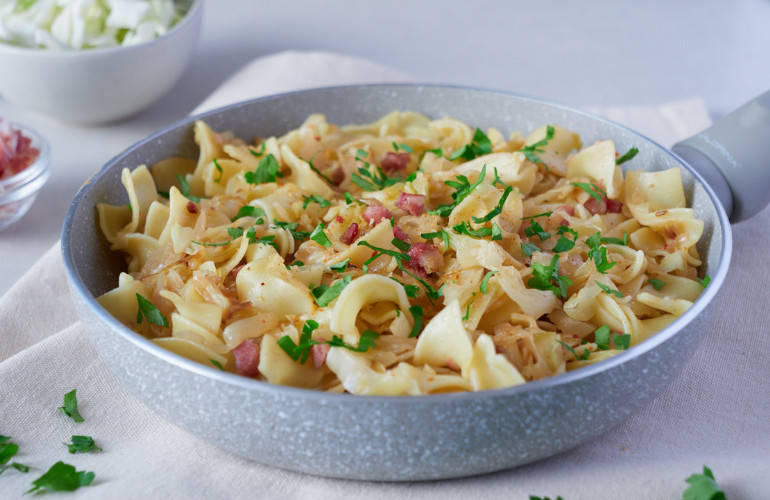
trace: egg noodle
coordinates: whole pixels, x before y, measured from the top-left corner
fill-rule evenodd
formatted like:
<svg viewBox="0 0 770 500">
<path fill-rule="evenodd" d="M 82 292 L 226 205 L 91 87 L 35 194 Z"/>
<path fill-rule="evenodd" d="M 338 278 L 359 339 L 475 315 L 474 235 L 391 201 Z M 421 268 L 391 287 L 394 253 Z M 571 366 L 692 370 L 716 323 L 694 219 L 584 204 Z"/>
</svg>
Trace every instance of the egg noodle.
<svg viewBox="0 0 770 500">
<path fill-rule="evenodd" d="M 706 286 L 696 273 L 701 261 L 695 246 L 705 226 L 686 205 L 679 169 L 648 172 L 621 168 L 645 158 L 633 158 L 634 149 L 621 156 L 610 139 L 583 147 L 578 134 L 556 125 L 545 125 L 525 137 L 516 131 L 506 139 L 498 129 L 483 131 L 451 118 L 432 120 L 418 113 L 396 111 L 369 125 L 338 127 L 317 114 L 283 137 L 256 138 L 253 145 L 197 121 L 193 131 L 201 152 L 197 160 L 173 158 L 121 172 L 129 204 L 97 206 L 101 229 L 114 250 L 126 255 L 128 267 L 115 289 L 99 297 L 99 303 L 124 324 L 168 350 L 212 367 L 277 384 L 366 395 L 412 395 L 493 389 L 517 385 L 599 362 L 645 340 L 685 312 Z"/>
</svg>

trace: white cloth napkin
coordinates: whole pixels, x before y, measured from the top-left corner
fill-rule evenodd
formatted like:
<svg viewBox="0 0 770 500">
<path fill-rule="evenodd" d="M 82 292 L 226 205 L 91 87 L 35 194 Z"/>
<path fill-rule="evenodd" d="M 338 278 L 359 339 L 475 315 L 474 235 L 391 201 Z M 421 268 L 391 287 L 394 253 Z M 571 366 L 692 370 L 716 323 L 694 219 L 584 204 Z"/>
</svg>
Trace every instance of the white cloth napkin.
<svg viewBox="0 0 770 500">
<path fill-rule="evenodd" d="M 531 495 L 578 499 L 615 498 L 664 499 L 681 498 L 686 477 L 709 465 L 730 498 L 767 498 L 770 485 L 770 342 L 767 332 L 768 300 L 764 290 L 770 276 L 765 254 L 770 245 L 770 209 L 734 228 L 735 242 L 732 269 L 706 338 L 680 376 L 640 413 L 596 440 L 552 458 L 512 470 L 461 480 L 399 484 L 346 481 L 321 478 L 276 469 L 232 456 L 166 422 L 134 398 L 106 368 L 83 335 L 71 304 L 58 245 L 54 246 L 0 301 L 0 433 L 19 445 L 19 453 L 13 460 L 34 467 L 27 475 L 11 469 L 0 476 L 0 498 L 18 498 L 32 482 L 58 460 L 97 474 L 93 485 L 74 492 L 72 498 L 359 498 L 526 499 Z M 256 60 L 234 76 L 201 105 L 199 110 L 274 92 L 321 85 L 408 80 L 404 76 L 365 61 L 330 54 L 288 52 Z M 668 145 L 707 126 L 709 120 L 702 102 L 697 99 L 650 108 L 593 109 Z M 103 452 L 70 456 L 64 444 L 73 434 L 93 436 Z M 76 388 L 84 423 L 76 423 L 57 412 L 65 393 Z"/>
</svg>

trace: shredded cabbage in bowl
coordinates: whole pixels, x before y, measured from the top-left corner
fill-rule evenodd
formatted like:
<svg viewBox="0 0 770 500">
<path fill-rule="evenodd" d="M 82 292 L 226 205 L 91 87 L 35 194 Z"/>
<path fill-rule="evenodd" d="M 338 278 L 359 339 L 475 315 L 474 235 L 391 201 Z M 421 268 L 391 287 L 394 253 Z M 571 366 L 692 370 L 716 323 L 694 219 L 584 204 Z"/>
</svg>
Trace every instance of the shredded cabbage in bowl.
<svg viewBox="0 0 770 500">
<path fill-rule="evenodd" d="M 21 46 L 60 50 L 74 50 L 134 45 L 146 42 L 165 34 L 181 19 L 188 9 L 192 1 L 168 0 L 0 0 L 0 42 Z"/>
</svg>

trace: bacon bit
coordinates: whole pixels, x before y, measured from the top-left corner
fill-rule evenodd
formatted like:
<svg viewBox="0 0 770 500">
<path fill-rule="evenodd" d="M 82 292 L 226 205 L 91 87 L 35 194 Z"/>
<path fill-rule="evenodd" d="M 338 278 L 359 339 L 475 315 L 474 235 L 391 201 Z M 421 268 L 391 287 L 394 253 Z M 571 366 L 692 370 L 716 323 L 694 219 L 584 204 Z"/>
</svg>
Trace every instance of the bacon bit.
<svg viewBox="0 0 770 500">
<path fill-rule="evenodd" d="M 394 237 L 400 240 L 405 242 L 410 243 L 408 234 L 404 231 L 397 225 L 393 225 L 393 233 Z"/>
<path fill-rule="evenodd" d="M 344 219 L 339 215 L 338 214 L 335 218 L 335 220 L 339 223 L 343 223 L 344 221 Z"/>
<path fill-rule="evenodd" d="M 189 201 L 186 208 L 189 213 L 194 214 L 198 213 L 198 208 L 194 202 L 193 201 Z"/>
<path fill-rule="evenodd" d="M 451 359 L 447 359 L 446 362 L 446 366 L 450 369 L 456 371 L 460 371 L 460 367 Z"/>
<path fill-rule="evenodd" d="M 364 219 L 368 221 L 372 226 L 376 225 L 384 219 L 390 219 L 392 216 L 391 212 L 383 206 L 379 205 L 370 205 L 364 210 L 363 215 Z"/>
<path fill-rule="evenodd" d="M 444 258 L 438 248 L 430 244 L 424 243 L 416 243 L 411 246 L 408 252 L 411 261 L 412 267 L 423 270 L 426 274 L 434 273 L 443 267 L 444 263 Z"/>
<path fill-rule="evenodd" d="M 31 147 L 31 139 L 23 135 L 21 130 L 14 130 L 9 123 L 0 118 L 0 180 L 4 180 L 13 176 L 24 170 L 36 161 L 40 153 L 39 149 Z"/>
<path fill-rule="evenodd" d="M 598 203 L 594 198 L 590 198 L 584 203 L 584 207 L 593 215 L 597 214 L 602 215 L 608 213 L 620 213 L 622 209 L 623 204 L 619 201 L 615 199 L 610 199 L 603 197 L 601 203 Z"/>
<path fill-rule="evenodd" d="M 607 212 L 612 213 L 620 213 L 622 210 L 623 204 L 619 200 L 613 199 L 606 199 Z"/>
<path fill-rule="evenodd" d="M 310 347 L 310 354 L 312 358 L 314 367 L 317 369 L 319 369 L 325 364 L 326 358 L 331 346 L 325 343 L 320 344 L 315 344 Z M 323 341 L 326 339 L 319 338 L 318 341 Z"/>
<path fill-rule="evenodd" d="M 659 217 L 665 215 L 667 212 L 667 210 L 661 210 L 654 213 L 656 214 L 654 215 Z"/>
<path fill-rule="evenodd" d="M 344 243 L 349 245 L 357 239 L 358 233 L 359 228 L 357 223 L 351 223 L 341 237 L 340 236 L 340 241 Z"/>
<path fill-rule="evenodd" d="M 230 277 L 234 280 L 235 280 L 239 272 L 244 268 L 246 264 L 242 264 L 235 267 L 230 271 Z"/>
<path fill-rule="evenodd" d="M 574 205 L 563 205 L 559 207 L 558 206 L 557 210 L 561 210 L 568 214 L 570 216 L 574 216 L 575 214 L 575 209 Z"/>
<path fill-rule="evenodd" d="M 402 153 L 388 152 L 382 160 L 380 166 L 387 174 L 391 174 L 397 171 L 404 170 L 406 167 L 410 159 L 409 153 Z"/>
<path fill-rule="evenodd" d="M 569 221 L 565 219 L 561 219 L 560 223 L 558 224 L 561 226 L 570 226 L 570 222 Z"/>
<path fill-rule="evenodd" d="M 425 196 L 420 194 L 412 194 L 404 192 L 400 192 L 397 200 L 395 203 L 396 206 L 407 212 L 411 215 L 419 215 L 424 212 L 425 204 Z"/>
<path fill-rule="evenodd" d="M 235 359 L 236 372 L 241 375 L 254 378 L 259 374 L 260 340 L 251 338 L 245 340 L 232 351 Z"/>
<path fill-rule="evenodd" d="M 338 186 L 344 181 L 345 177 L 345 172 L 339 167 L 334 168 L 336 169 L 331 170 L 328 174 L 329 180 L 331 180 L 334 185 Z"/>
</svg>

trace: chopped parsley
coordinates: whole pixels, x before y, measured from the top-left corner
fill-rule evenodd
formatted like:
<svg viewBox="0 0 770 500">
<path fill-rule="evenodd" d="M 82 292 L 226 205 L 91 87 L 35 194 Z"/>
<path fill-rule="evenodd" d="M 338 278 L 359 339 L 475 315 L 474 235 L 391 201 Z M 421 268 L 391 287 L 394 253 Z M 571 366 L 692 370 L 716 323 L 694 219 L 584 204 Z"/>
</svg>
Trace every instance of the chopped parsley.
<svg viewBox="0 0 770 500">
<path fill-rule="evenodd" d="M 522 253 L 526 254 L 526 256 L 531 257 L 534 252 L 539 251 L 540 251 L 540 248 L 535 245 L 531 243 L 525 243 L 521 245 Z"/>
<path fill-rule="evenodd" d="M 329 286 L 325 285 L 321 285 L 312 289 L 311 293 L 317 304 L 321 307 L 327 307 L 334 299 L 338 297 L 344 288 L 351 282 L 352 278 L 351 276 L 345 276 L 344 278 L 337 280 Z"/>
<path fill-rule="evenodd" d="M 0 465 L 5 465 L 18 451 L 18 445 L 11 442 L 3 442 L 0 445 Z M 10 437 L 3 436 L 6 441 L 10 439 Z"/>
<path fill-rule="evenodd" d="M 658 279 L 647 279 L 648 283 L 656 290 L 661 290 L 666 284 L 667 283 L 663 281 Z"/>
<path fill-rule="evenodd" d="M 481 227 L 477 229 L 472 228 L 469 222 L 466 222 L 459 224 L 453 226 L 453 230 L 457 233 L 466 235 L 477 238 L 482 238 L 490 235 L 492 240 L 502 240 L 502 234 L 501 230 L 497 224 L 493 223 L 491 228 L 489 227 Z"/>
<path fill-rule="evenodd" d="M 393 238 L 391 242 L 392 245 L 398 249 L 404 252 L 408 252 L 411 246 L 410 244 L 404 241 L 397 238 Z"/>
<path fill-rule="evenodd" d="M 683 500 L 726 500 L 726 495 L 717 483 L 711 470 L 704 465 L 702 474 L 694 474 L 688 477 L 685 481 L 690 485 L 683 493 Z"/>
<path fill-rule="evenodd" d="M 303 209 L 306 209 L 310 203 L 314 203 L 318 204 L 321 208 L 325 208 L 330 206 L 333 204 L 327 200 L 319 195 L 314 194 L 309 196 L 303 194 L 303 206 L 302 204 Z"/>
<path fill-rule="evenodd" d="M 57 491 L 74 491 L 83 486 L 89 486 L 93 481 L 96 475 L 92 472 L 77 471 L 75 467 L 66 463 L 59 461 L 40 477 L 31 483 L 33 488 L 24 494 L 40 490 Z"/>
<path fill-rule="evenodd" d="M 78 453 L 86 453 L 94 451 L 103 451 L 100 447 L 96 446 L 92 436 L 87 436 L 73 435 L 71 438 L 72 443 L 62 443 L 68 447 L 69 453 L 73 454 Z"/>
<path fill-rule="evenodd" d="M 310 239 L 323 246 L 328 248 L 332 246 L 331 242 L 324 232 L 325 226 L 323 223 L 319 223 L 317 227 L 310 233 Z"/>
<path fill-rule="evenodd" d="M 473 221 L 477 223 L 481 223 L 491 221 L 493 218 L 501 213 L 504 205 L 513 188 L 512 186 L 505 187 L 505 189 L 499 201 L 493 210 L 489 212 L 486 216 L 480 218 L 472 217 Z"/>
<path fill-rule="evenodd" d="M 200 197 L 190 195 L 191 189 L 189 184 L 185 178 L 181 174 L 177 174 L 176 177 L 180 185 L 180 192 L 183 196 L 196 203 L 200 203 L 201 199 Z"/>
<path fill-rule="evenodd" d="M 697 282 L 704 288 L 706 288 L 709 284 L 711 280 L 710 276 L 706 275 L 705 274 L 704 278 L 697 278 Z"/>
<path fill-rule="evenodd" d="M 368 156 L 367 152 L 359 149 L 357 153 L 356 159 L 365 165 L 358 168 L 357 173 L 353 173 L 351 177 L 352 182 L 365 191 L 379 191 L 388 187 L 402 182 L 401 177 L 388 177 L 379 166 L 370 164 L 363 160 L 363 157 Z"/>
<path fill-rule="evenodd" d="M 310 234 L 310 231 L 304 231 L 296 230 L 299 224 L 296 222 L 292 222 L 274 221 L 271 225 L 271 227 L 285 229 L 289 231 L 295 241 L 301 241 L 307 239 Z"/>
<path fill-rule="evenodd" d="M 531 269 L 534 275 L 528 281 L 527 285 L 533 288 L 545 291 L 551 291 L 558 297 L 567 298 L 568 287 L 572 285 L 572 281 L 566 276 L 559 276 L 559 256 L 554 254 L 548 267 L 538 263 L 532 263 Z"/>
<path fill-rule="evenodd" d="M 572 229 L 567 226 L 562 225 L 557 228 L 557 233 L 561 236 L 552 250 L 554 253 L 558 253 L 565 252 L 570 250 L 574 247 L 579 235 L 576 231 Z M 564 234 L 568 234 L 572 236 L 571 238 Z"/>
<path fill-rule="evenodd" d="M 429 239 L 441 237 L 443 241 L 446 249 L 449 249 L 449 234 L 443 229 L 438 231 L 430 233 L 422 233 L 420 236 L 425 239 Z"/>
<path fill-rule="evenodd" d="M 236 215 L 231 220 L 233 222 L 241 218 L 246 217 L 250 217 L 259 218 L 255 223 L 260 224 L 264 223 L 262 217 L 266 217 L 266 214 L 262 208 L 249 205 L 247 205 L 240 208 Z"/>
<path fill-rule="evenodd" d="M 595 280 L 595 282 L 604 293 L 608 295 L 613 295 L 618 298 L 623 298 L 624 296 L 622 293 L 617 290 L 613 289 L 597 280 Z"/>
<path fill-rule="evenodd" d="M 345 342 L 341 337 L 334 335 L 330 341 L 316 341 L 311 338 L 313 331 L 320 326 L 315 320 L 308 320 L 303 327 L 302 333 L 297 344 L 287 335 L 280 338 L 277 343 L 281 349 L 295 361 L 299 361 L 302 365 L 306 362 L 309 356 L 311 346 L 325 343 L 334 347 L 343 347 L 352 351 L 359 352 L 365 352 L 370 348 L 376 348 L 374 340 L 378 338 L 380 334 L 371 330 L 366 330 L 361 333 L 358 346 L 353 346 Z"/>
<path fill-rule="evenodd" d="M 400 284 L 404 289 L 408 297 L 415 298 L 419 296 L 419 291 L 420 291 L 419 287 L 415 285 L 411 285 L 402 283 L 393 277 L 389 278 L 395 281 Z"/>
<path fill-rule="evenodd" d="M 480 284 L 480 291 L 485 294 L 488 292 L 488 283 L 491 277 L 499 272 L 497 271 L 490 271 L 485 274 Z"/>
<path fill-rule="evenodd" d="M 503 187 L 505 188 L 510 187 L 500 179 L 498 172 L 496 167 L 494 167 L 494 177 L 492 182 L 492 186 L 496 186 L 498 183 Z"/>
<path fill-rule="evenodd" d="M 356 245 L 361 246 L 365 246 L 373 250 L 377 253 L 387 255 L 395 258 L 399 260 L 411 260 L 409 255 L 392 250 L 376 247 L 372 245 L 366 241 L 361 241 Z"/>
<path fill-rule="evenodd" d="M 394 149 L 394 151 L 399 152 L 397 151 L 401 150 L 408 153 L 413 153 L 413 150 L 409 145 L 402 143 L 391 142 Z"/>
<path fill-rule="evenodd" d="M 633 147 L 623 155 L 616 159 L 616 165 L 619 165 L 632 159 L 637 155 L 639 151 L 637 147 Z"/>
<path fill-rule="evenodd" d="M 630 334 L 626 334 L 612 333 L 608 325 L 603 325 L 594 331 L 594 342 L 600 350 L 608 350 L 612 348 L 624 350 L 629 348 L 631 338 Z"/>
<path fill-rule="evenodd" d="M 541 217 L 550 217 L 553 213 L 552 211 L 548 211 L 543 213 L 521 218 L 519 219 L 522 220 L 533 219 Z"/>
<path fill-rule="evenodd" d="M 464 322 L 465 321 L 469 320 L 470 316 L 470 309 L 474 301 L 472 300 L 467 304 L 465 315 L 461 318 Z"/>
<path fill-rule="evenodd" d="M 449 204 L 439 204 L 436 209 L 427 213 L 437 215 L 443 217 L 448 216 L 455 207 L 460 203 L 484 180 L 486 173 L 486 165 L 484 165 L 481 170 L 477 179 L 472 185 L 466 176 L 462 175 L 457 175 L 457 180 L 451 181 L 445 181 L 445 184 L 455 189 L 455 192 L 451 194 L 453 202 Z"/>
<path fill-rule="evenodd" d="M 78 410 L 78 403 L 76 393 L 76 388 L 64 395 L 64 406 L 58 408 L 63 414 L 73 419 L 73 421 L 80 423 L 84 421 Z"/>
<path fill-rule="evenodd" d="M 256 185 L 261 184 L 275 182 L 278 177 L 283 177 L 283 174 L 280 172 L 281 168 L 277 160 L 272 154 L 268 154 L 260 160 L 257 167 L 253 172 L 249 171 L 244 173 L 244 178 L 247 183 Z M 257 154 L 250 150 L 253 155 L 257 156 Z"/>
<path fill-rule="evenodd" d="M 169 327 L 168 319 L 147 299 L 138 293 L 136 294 L 138 305 L 137 324 L 141 324 L 144 317 L 149 323 L 164 327 Z"/>
<path fill-rule="evenodd" d="M 544 229 L 538 222 L 533 219 L 530 219 L 530 226 L 524 229 L 525 235 L 529 237 L 538 236 L 540 241 L 544 241 L 550 238 L 551 234 Z"/>
<path fill-rule="evenodd" d="M 213 163 L 215 167 L 219 174 L 218 178 L 213 180 L 216 183 L 220 183 L 221 180 L 223 175 L 223 170 L 221 166 L 219 165 L 218 160 L 214 157 L 213 162 Z"/>
<path fill-rule="evenodd" d="M 453 161 L 461 158 L 467 161 L 472 160 L 477 157 L 486 155 L 492 153 L 492 147 L 491 142 L 485 133 L 478 128 L 477 127 L 470 143 L 463 146 L 459 149 L 453 152 L 448 158 Z"/>
<path fill-rule="evenodd" d="M 424 321 L 423 316 L 423 310 L 419 305 L 414 305 L 409 308 L 410 313 L 414 319 L 414 323 L 409 335 L 410 339 L 418 336 L 422 329 Z"/>
<path fill-rule="evenodd" d="M 573 355 L 575 360 L 579 361 L 581 360 L 585 360 L 589 358 L 591 353 L 589 349 L 584 348 L 579 357 L 574 348 L 562 341 L 557 339 L 556 341 L 560 344 L 566 349 Z"/>
<path fill-rule="evenodd" d="M 348 205 L 355 204 L 357 204 L 361 206 L 367 206 L 366 204 L 353 197 L 349 192 L 345 192 L 344 195 L 345 200 Z"/>
<path fill-rule="evenodd" d="M 218 361 L 214 359 L 209 359 L 209 362 L 216 367 L 221 371 L 225 371 L 225 370 L 221 363 Z"/>
<path fill-rule="evenodd" d="M 572 182 L 571 185 L 577 187 L 581 189 L 590 195 L 597 203 L 601 203 L 605 197 L 607 199 L 606 193 L 600 189 L 600 188 L 593 184 L 576 182 Z"/>
<path fill-rule="evenodd" d="M 328 177 L 319 170 L 313 164 L 313 158 L 311 158 L 311 159 L 307 161 L 308 165 L 311 169 L 314 172 L 330 184 L 335 185 L 335 183 Z"/>
<path fill-rule="evenodd" d="M 624 232 L 623 239 L 616 238 L 612 237 L 601 237 L 599 242 L 606 244 L 615 244 L 624 246 L 628 246 L 628 233 Z"/>
<path fill-rule="evenodd" d="M 330 270 L 336 271 L 340 272 L 345 270 L 350 260 L 350 258 L 348 258 L 344 260 L 328 266 Z M 297 265 L 303 265 L 305 264 L 298 260 L 299 264 Z"/>
<path fill-rule="evenodd" d="M 601 239 L 600 232 L 598 232 L 586 239 L 586 243 L 589 247 L 588 257 L 593 260 L 597 270 L 601 273 L 604 274 L 616 264 L 616 262 L 610 262 L 607 257 L 607 250 L 606 246 L 601 246 Z"/>
<path fill-rule="evenodd" d="M 530 162 L 546 165 L 535 153 L 545 153 L 543 149 L 553 138 L 555 134 L 555 130 L 554 127 L 550 125 L 546 127 L 546 136 L 539 141 L 528 146 L 523 147 L 521 151 Z"/>
</svg>

